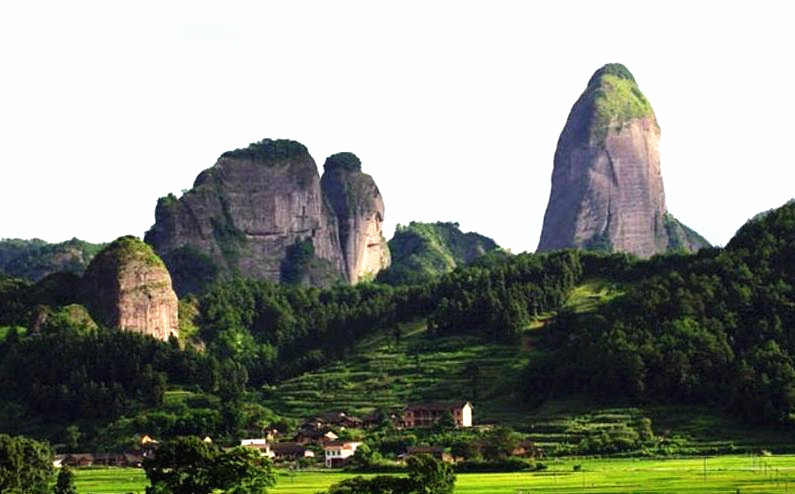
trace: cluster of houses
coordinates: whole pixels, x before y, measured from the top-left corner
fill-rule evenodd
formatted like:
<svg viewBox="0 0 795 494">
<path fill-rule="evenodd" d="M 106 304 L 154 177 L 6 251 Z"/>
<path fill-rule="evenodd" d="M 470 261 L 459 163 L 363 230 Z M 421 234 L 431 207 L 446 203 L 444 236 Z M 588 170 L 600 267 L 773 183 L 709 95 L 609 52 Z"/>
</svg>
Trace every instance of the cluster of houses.
<svg viewBox="0 0 795 494">
<path fill-rule="evenodd" d="M 303 458 L 315 458 L 315 452 L 311 446 L 315 449 L 322 448 L 325 467 L 330 468 L 340 467 L 350 462 L 361 442 L 353 440 L 340 440 L 334 430 L 340 431 L 351 428 L 369 428 L 379 424 L 383 418 L 374 415 L 361 419 L 348 415 L 343 412 L 332 412 L 314 418 L 302 424 L 292 442 L 274 442 L 274 435 L 262 438 L 243 439 L 240 445 L 258 449 L 262 455 L 271 458 L 275 461 L 293 461 Z M 472 406 L 470 402 L 464 401 L 453 403 L 431 403 L 407 406 L 399 417 L 392 417 L 400 428 L 429 427 L 437 423 L 442 417 L 450 416 L 457 427 L 472 427 Z M 408 449 L 404 455 L 427 453 L 442 459 L 446 459 L 442 448 L 417 447 Z"/>
<path fill-rule="evenodd" d="M 290 441 L 276 441 L 278 433 L 275 429 L 262 438 L 250 438 L 241 440 L 241 446 L 257 449 L 261 455 L 272 459 L 276 462 L 293 462 L 303 459 L 313 459 L 322 451 L 325 467 L 338 468 L 351 461 L 362 442 L 355 440 L 342 440 L 334 431 L 343 431 L 347 429 L 366 429 L 375 427 L 383 423 L 384 418 L 375 414 L 361 419 L 342 412 L 331 412 L 316 417 L 303 423 Z M 444 418 L 451 418 L 456 427 L 472 427 L 472 404 L 467 401 L 451 403 L 429 403 L 406 406 L 400 414 L 388 417 L 397 428 L 426 428 L 434 425 Z M 147 435 L 139 439 L 139 450 L 134 452 L 91 454 L 86 453 L 59 455 L 55 457 L 55 466 L 68 465 L 74 467 L 83 467 L 95 465 L 140 467 L 144 458 L 156 452 L 157 442 Z M 453 461 L 452 457 L 442 447 L 426 446 L 408 447 L 401 458 L 421 454 L 428 454 L 444 461 Z M 521 454 L 533 447 L 531 443 L 520 445 Z M 205 441 L 212 442 L 208 436 Z"/>
<path fill-rule="evenodd" d="M 53 466 L 59 468 L 63 466 L 76 467 L 105 466 L 141 467 L 144 458 L 152 454 L 156 449 L 158 442 L 147 435 L 138 438 L 139 449 L 122 453 L 75 453 L 54 455 Z"/>
</svg>

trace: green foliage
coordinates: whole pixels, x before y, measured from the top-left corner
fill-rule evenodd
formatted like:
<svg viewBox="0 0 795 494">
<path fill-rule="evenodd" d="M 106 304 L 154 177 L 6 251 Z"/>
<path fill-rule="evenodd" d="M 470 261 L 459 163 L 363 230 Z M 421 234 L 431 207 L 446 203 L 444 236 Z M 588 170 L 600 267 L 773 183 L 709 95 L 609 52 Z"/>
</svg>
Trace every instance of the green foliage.
<svg viewBox="0 0 795 494">
<path fill-rule="evenodd" d="M 452 494 L 456 477 L 451 466 L 428 455 L 416 455 L 408 458 L 407 463 L 408 477 L 383 476 L 377 476 L 367 479 L 363 477 L 356 477 L 342 481 L 332 485 L 326 494 Z"/>
<path fill-rule="evenodd" d="M 638 280 L 625 294 L 591 314 L 561 313 L 544 334 L 544 346 L 550 358 L 531 363 L 527 370 L 525 390 L 528 397 L 577 390 L 608 398 L 627 396 L 644 399 L 654 398 L 670 402 L 691 402 L 720 405 L 750 421 L 786 424 L 795 410 L 795 341 L 789 328 L 795 327 L 795 314 L 792 310 L 795 248 L 795 205 L 786 206 L 744 226 L 724 251 L 704 249 L 698 255 L 659 257 L 636 265 L 631 269 Z"/>
<path fill-rule="evenodd" d="M 407 460 L 408 479 L 413 485 L 415 491 L 419 494 L 451 494 L 453 491 L 456 477 L 452 466 L 429 455 L 410 456 Z"/>
<path fill-rule="evenodd" d="M 706 239 L 696 232 L 680 222 L 670 213 L 666 212 L 663 218 L 664 225 L 669 239 L 668 251 L 684 250 L 687 251 L 696 251 L 704 247 L 710 247 L 709 243 Z"/>
<path fill-rule="evenodd" d="M 22 436 L 12 437 L 5 434 L 0 434 L 0 492 L 12 494 L 41 494 L 49 492 L 49 484 L 53 475 L 52 452 L 48 444 L 39 442 Z"/>
<path fill-rule="evenodd" d="M 209 255 L 190 245 L 184 245 L 165 254 L 163 259 L 171 275 L 174 289 L 180 297 L 190 294 L 196 294 L 203 293 L 219 276 L 219 268 Z M 240 237 L 233 235 L 233 242 Z M 222 234 L 221 238 L 227 239 Z"/>
<path fill-rule="evenodd" d="M 407 226 L 397 226 L 394 237 L 388 242 L 392 260 L 390 268 L 379 273 L 377 280 L 391 284 L 418 284 L 426 282 L 439 275 L 450 271 L 457 266 L 461 266 L 473 262 L 476 258 L 499 248 L 493 240 L 473 232 L 465 233 L 460 231 L 458 223 L 446 222 L 426 223 L 412 222 Z"/>
<path fill-rule="evenodd" d="M 77 494 L 77 490 L 74 481 L 74 475 L 68 466 L 64 465 L 61 468 L 58 474 L 56 484 L 54 490 L 54 494 Z"/>
<path fill-rule="evenodd" d="M 291 284 L 300 284 L 308 274 L 308 270 L 315 255 L 314 245 L 311 239 L 309 238 L 304 240 L 298 239 L 291 245 L 287 248 L 285 257 L 281 267 L 281 280 L 286 283 Z"/>
<path fill-rule="evenodd" d="M 269 459 L 260 456 L 256 450 L 240 447 L 225 451 L 211 443 L 207 443 L 194 436 L 176 438 L 159 445 L 155 458 L 145 458 L 143 467 L 151 484 L 146 490 L 147 494 L 167 493 L 172 494 L 209 494 L 219 490 L 231 494 L 256 494 L 265 493 L 267 488 L 276 484 Z"/>
<path fill-rule="evenodd" d="M 54 422 L 70 422 L 76 419 L 110 418 L 137 406 L 155 406 L 161 403 L 167 382 L 202 385 L 213 390 L 218 384 L 218 376 L 207 380 L 205 373 L 213 367 L 212 358 L 189 349 L 185 351 L 147 336 L 132 332 L 101 329 L 89 332 L 54 330 L 4 343 L 0 365 L 0 391 L 25 403 L 35 412 Z M 22 374 L 26 379 L 17 379 Z"/>
<path fill-rule="evenodd" d="M 594 142 L 601 142 L 611 128 L 618 130 L 630 120 L 654 115 L 651 105 L 639 89 L 632 74 L 622 64 L 608 64 L 595 72 L 589 81 L 588 86 L 575 105 L 572 114 L 576 114 L 579 121 L 575 125 L 586 127 L 576 129 L 579 133 L 587 129 L 589 135 L 583 135 L 579 138 L 586 138 Z"/>
<path fill-rule="evenodd" d="M 93 257 L 103 248 L 105 244 L 94 244 L 74 238 L 68 241 L 57 243 L 49 243 L 39 239 L 26 240 L 16 239 L 0 239 L 0 274 L 4 273 L 9 276 L 22 278 L 34 282 L 49 274 L 62 271 L 70 272 L 77 275 L 81 275 Z"/>
<path fill-rule="evenodd" d="M 481 447 L 481 452 L 484 458 L 488 460 L 504 460 L 512 456 L 514 450 L 517 446 L 519 441 L 518 435 L 508 427 L 495 427 L 486 437 L 484 443 Z"/>
<path fill-rule="evenodd" d="M 327 171 L 342 170 L 356 172 L 361 172 L 361 162 L 355 154 L 348 152 L 342 152 L 329 156 L 324 163 L 324 170 Z"/>
<path fill-rule="evenodd" d="M 0 325 L 27 325 L 32 304 L 32 295 L 29 282 L 18 278 L 12 278 L 0 275 Z"/>
<path fill-rule="evenodd" d="M 308 156 L 307 148 L 303 145 L 295 141 L 283 139 L 272 140 L 267 138 L 251 144 L 247 147 L 225 152 L 220 156 L 223 158 L 248 159 L 255 160 L 264 164 L 272 165 L 292 158 Z"/>
<path fill-rule="evenodd" d="M 436 308 L 428 317 L 429 331 L 436 334 L 449 334 L 453 332 L 476 331 L 499 341 L 515 341 L 528 323 L 531 315 L 556 309 L 562 305 L 569 293 L 582 276 L 582 266 L 579 252 L 563 251 L 538 256 L 523 254 L 504 262 L 498 262 L 488 268 L 480 266 L 455 271 L 440 280 L 435 290 Z"/>
<path fill-rule="evenodd" d="M 617 63 L 610 63 L 605 65 L 596 71 L 588 82 L 588 86 L 600 83 L 602 78 L 605 76 L 613 76 L 620 79 L 624 79 L 634 83 L 636 82 L 633 75 L 631 73 L 623 64 Z"/>
<path fill-rule="evenodd" d="M 100 251 L 89 266 L 87 270 L 91 270 L 93 264 L 103 264 L 108 263 L 116 264 L 134 261 L 141 262 L 150 266 L 166 268 L 161 258 L 153 251 L 151 247 L 136 237 L 130 235 L 120 237 L 112 242 Z"/>
</svg>

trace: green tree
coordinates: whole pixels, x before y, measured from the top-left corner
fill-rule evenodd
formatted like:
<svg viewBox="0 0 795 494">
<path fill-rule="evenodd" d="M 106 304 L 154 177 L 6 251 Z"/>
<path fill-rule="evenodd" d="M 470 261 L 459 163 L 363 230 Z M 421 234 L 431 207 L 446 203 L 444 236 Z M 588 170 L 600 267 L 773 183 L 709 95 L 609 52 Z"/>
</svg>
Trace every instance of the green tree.
<svg viewBox="0 0 795 494">
<path fill-rule="evenodd" d="M 408 458 L 407 462 L 408 472 L 408 477 L 413 485 L 413 491 L 419 494 L 452 494 L 456 478 L 452 466 L 429 455 L 416 455 Z"/>
<path fill-rule="evenodd" d="M 79 446 L 79 441 L 82 436 L 82 434 L 78 426 L 74 424 L 67 426 L 64 432 L 64 442 L 67 452 L 76 452 Z"/>
<path fill-rule="evenodd" d="M 25 494 L 37 494 L 49 492 L 49 484 L 53 475 L 52 452 L 48 444 L 36 441 L 22 436 L 13 437 L 0 433 L 0 492 L 4 493 Z"/>
<path fill-rule="evenodd" d="M 502 460 L 511 456 L 518 443 L 518 439 L 516 433 L 508 427 L 495 427 L 488 435 L 481 449 L 484 457 L 491 460 Z"/>
<path fill-rule="evenodd" d="M 77 494 L 77 490 L 74 483 L 74 476 L 71 470 L 68 466 L 63 466 L 59 472 L 54 490 L 54 494 Z"/>
<path fill-rule="evenodd" d="M 212 443 L 206 443 L 194 436 L 176 438 L 159 446 L 156 457 L 145 459 L 143 466 L 151 485 L 147 490 L 147 494 L 209 494 L 219 490 L 229 494 L 260 494 L 266 492 L 267 487 L 274 485 L 275 479 L 269 460 L 259 456 L 256 450 L 238 447 L 225 452 Z"/>
</svg>

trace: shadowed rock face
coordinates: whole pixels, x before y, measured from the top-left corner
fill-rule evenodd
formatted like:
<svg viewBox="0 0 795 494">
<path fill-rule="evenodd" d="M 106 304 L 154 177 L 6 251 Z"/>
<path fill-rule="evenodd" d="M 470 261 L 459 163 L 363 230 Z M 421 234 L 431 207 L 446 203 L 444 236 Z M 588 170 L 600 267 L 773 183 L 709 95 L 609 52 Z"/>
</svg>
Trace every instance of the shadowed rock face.
<svg viewBox="0 0 795 494">
<path fill-rule="evenodd" d="M 107 326 L 143 333 L 165 341 L 172 335 L 178 335 L 178 304 L 177 297 L 171 286 L 171 278 L 162 260 L 154 253 L 150 247 L 134 237 L 121 237 L 104 249 L 91 261 L 81 281 L 81 298 L 94 318 Z"/>
<path fill-rule="evenodd" d="M 384 210 L 383 200 L 372 178 L 362 173 L 360 161 L 352 153 L 340 153 L 329 158 L 322 183 L 315 163 L 304 146 L 294 141 L 265 139 L 246 148 L 224 153 L 213 167 L 199 174 L 192 189 L 178 199 L 172 195 L 160 199 L 155 212 L 156 222 L 144 238 L 167 261 L 179 293 L 197 292 L 215 277 L 227 278 L 236 274 L 249 278 L 325 286 L 341 280 L 353 283 L 364 277 L 371 277 L 389 264 L 389 252 L 381 232 Z"/>
<path fill-rule="evenodd" d="M 538 251 L 572 248 L 627 252 L 644 257 L 674 249 L 693 251 L 709 244 L 700 236 L 680 223 L 667 212 L 659 156 L 660 130 L 651 107 L 626 68 L 618 64 L 609 64 L 595 72 L 586 90 L 573 107 L 559 140 L 555 155 L 551 192 Z"/>
<path fill-rule="evenodd" d="M 294 141 L 266 139 L 247 148 L 224 153 L 213 167 L 200 173 L 191 189 L 178 200 L 172 196 L 159 200 L 156 210 L 156 223 L 144 237 L 164 258 L 180 247 L 187 246 L 209 257 L 222 277 L 238 274 L 250 278 L 279 282 L 286 250 L 297 242 L 311 240 L 316 258 L 323 259 L 337 278 L 344 272 L 335 216 L 323 196 L 316 164 L 304 146 Z"/>
<path fill-rule="evenodd" d="M 382 226 L 384 215 L 384 202 L 379 190 L 371 176 L 361 172 L 361 164 L 358 158 L 351 153 L 338 153 L 328 158 L 324 166 L 324 173 L 321 180 L 322 189 L 336 213 L 339 225 L 339 236 L 346 269 L 346 277 L 353 284 L 363 278 L 372 278 L 380 271 L 388 267 L 390 263 L 390 252 L 382 233 Z"/>
</svg>

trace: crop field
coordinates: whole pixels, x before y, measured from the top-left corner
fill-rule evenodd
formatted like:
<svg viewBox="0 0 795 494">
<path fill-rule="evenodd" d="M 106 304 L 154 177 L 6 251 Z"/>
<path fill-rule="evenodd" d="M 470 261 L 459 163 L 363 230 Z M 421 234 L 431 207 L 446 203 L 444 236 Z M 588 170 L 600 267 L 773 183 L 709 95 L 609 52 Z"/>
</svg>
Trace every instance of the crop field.
<svg viewBox="0 0 795 494">
<path fill-rule="evenodd" d="M 673 459 L 569 459 L 548 462 L 546 470 L 538 472 L 474 474 L 458 474 L 455 494 L 517 494 L 541 492 L 548 493 L 672 493 L 782 493 L 795 492 L 795 456 L 765 456 L 732 455 L 716 457 Z M 81 494 L 143 493 L 147 484 L 142 470 L 121 468 L 76 470 L 76 486 Z M 355 475 L 346 473 L 308 472 L 292 472 L 280 471 L 277 476 L 277 485 L 268 491 L 273 494 L 314 494 L 325 489 L 332 484 Z"/>
<path fill-rule="evenodd" d="M 145 489 L 149 484 L 143 469 L 133 468 L 107 467 L 109 468 L 76 468 L 72 470 L 75 476 L 75 484 L 79 494 L 111 494 L 144 493 Z"/>
</svg>

